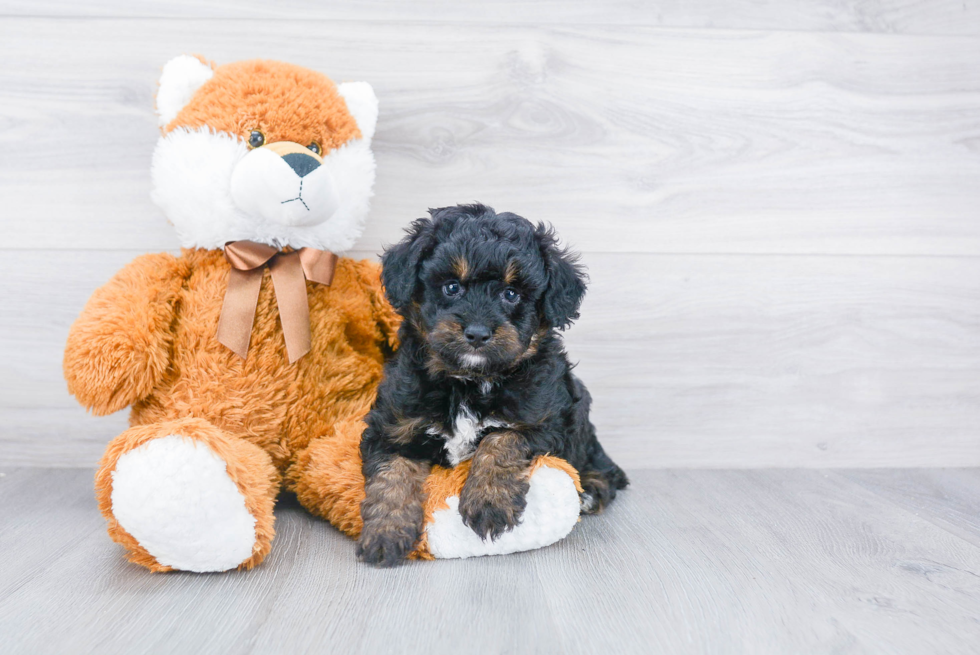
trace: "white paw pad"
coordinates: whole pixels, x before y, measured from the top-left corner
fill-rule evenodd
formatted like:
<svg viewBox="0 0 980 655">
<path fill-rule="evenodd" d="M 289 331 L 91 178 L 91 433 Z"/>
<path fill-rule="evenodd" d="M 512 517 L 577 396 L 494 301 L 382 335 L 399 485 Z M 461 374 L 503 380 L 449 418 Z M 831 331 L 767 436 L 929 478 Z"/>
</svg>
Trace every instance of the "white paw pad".
<svg viewBox="0 0 980 655">
<path fill-rule="evenodd" d="M 119 523 L 161 564 L 180 570 L 199 572 L 225 571 L 236 567 L 251 556 L 255 540 L 255 519 L 246 508 L 245 499 L 227 472 L 226 463 L 203 443 L 176 435 L 170 435 L 149 442 L 121 456 L 113 472 L 112 511 Z"/>
<path fill-rule="evenodd" d="M 520 524 L 494 541 L 480 539 L 469 527 L 464 525 L 458 510 L 459 498 L 454 496 L 447 499 L 448 509 L 435 512 L 432 521 L 427 527 L 429 551 L 435 558 L 465 558 L 475 556 L 506 554 L 540 548 L 556 542 L 565 537 L 578 521 L 580 510 L 579 496 L 571 477 L 561 470 L 545 466 L 538 469 L 531 477 L 526 507 Z"/>
</svg>

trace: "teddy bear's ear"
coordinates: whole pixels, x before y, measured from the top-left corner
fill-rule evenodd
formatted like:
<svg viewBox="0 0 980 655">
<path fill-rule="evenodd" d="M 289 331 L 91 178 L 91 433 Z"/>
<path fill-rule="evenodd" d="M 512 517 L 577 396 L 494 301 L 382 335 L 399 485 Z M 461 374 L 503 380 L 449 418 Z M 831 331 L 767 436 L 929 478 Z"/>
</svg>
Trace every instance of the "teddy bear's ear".
<svg viewBox="0 0 980 655">
<path fill-rule="evenodd" d="M 171 122 L 185 105 L 190 101 L 196 91 L 213 76 L 213 70 L 209 65 L 197 57 L 186 55 L 181 55 L 167 62 L 163 68 L 159 83 L 159 87 L 156 99 L 156 105 L 160 126 L 165 126 Z"/>
<path fill-rule="evenodd" d="M 371 86 L 366 82 L 351 82 L 338 85 L 338 91 L 345 101 L 350 112 L 356 121 L 364 139 L 369 142 L 373 137 L 378 116 L 378 100 Z"/>
</svg>

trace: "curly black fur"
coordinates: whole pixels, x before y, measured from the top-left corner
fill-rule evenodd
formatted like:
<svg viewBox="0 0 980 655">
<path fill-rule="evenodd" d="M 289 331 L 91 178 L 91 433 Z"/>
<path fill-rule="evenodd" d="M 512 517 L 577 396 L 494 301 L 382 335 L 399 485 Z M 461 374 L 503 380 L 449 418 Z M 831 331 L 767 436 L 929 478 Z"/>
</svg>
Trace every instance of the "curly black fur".
<svg viewBox="0 0 980 655">
<path fill-rule="evenodd" d="M 560 248 L 554 230 L 511 213 L 498 214 L 482 204 L 430 210 L 431 218 L 414 220 L 405 239 L 383 253 L 383 280 L 390 302 L 405 319 L 399 334 L 402 346 L 387 366 L 360 445 L 367 484 L 399 457 L 448 467 L 473 456 L 470 478 L 461 495 L 460 508 L 464 521 L 481 536 L 495 538 L 519 522 L 526 491 L 526 468 L 534 456 L 548 453 L 565 459 L 582 474 L 582 511 L 589 514 L 603 509 L 628 482 L 626 475 L 604 452 L 589 420 L 590 394 L 573 374 L 558 332 L 576 320 L 587 282 L 576 256 Z M 384 538 L 372 523 L 366 518 L 377 514 L 367 499 L 361 513 L 365 518 L 363 540 Z M 480 429 L 470 443 L 458 443 L 457 420 L 461 416 Z M 421 534 L 422 525 L 412 526 L 413 534 Z"/>
</svg>

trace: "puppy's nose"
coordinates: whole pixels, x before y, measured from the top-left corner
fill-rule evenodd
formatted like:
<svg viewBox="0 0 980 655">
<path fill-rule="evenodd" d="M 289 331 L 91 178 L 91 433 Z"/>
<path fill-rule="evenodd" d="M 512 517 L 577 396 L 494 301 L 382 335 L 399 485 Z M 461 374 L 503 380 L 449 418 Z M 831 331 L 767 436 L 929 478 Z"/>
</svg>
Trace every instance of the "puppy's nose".
<svg viewBox="0 0 980 655">
<path fill-rule="evenodd" d="M 320 162 L 312 156 L 304 153 L 291 153 L 283 156 L 283 160 L 289 165 L 300 178 L 304 177 L 311 172 L 320 166 Z"/>
<path fill-rule="evenodd" d="M 469 324 L 464 331 L 464 335 L 469 344 L 475 348 L 478 348 L 486 344 L 490 339 L 492 335 L 491 331 L 487 326 L 480 324 Z"/>
</svg>

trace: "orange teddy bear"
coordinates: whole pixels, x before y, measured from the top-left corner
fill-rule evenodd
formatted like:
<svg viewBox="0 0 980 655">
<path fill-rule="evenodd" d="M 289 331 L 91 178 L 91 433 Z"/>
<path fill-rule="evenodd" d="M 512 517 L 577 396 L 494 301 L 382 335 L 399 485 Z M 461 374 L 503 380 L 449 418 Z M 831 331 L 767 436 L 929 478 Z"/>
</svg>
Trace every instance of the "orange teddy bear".
<svg viewBox="0 0 980 655">
<path fill-rule="evenodd" d="M 385 299 L 377 264 L 335 256 L 351 247 L 362 231 L 374 182 L 374 161 L 370 146 L 377 118 L 377 99 L 368 83 L 335 84 L 322 74 L 279 62 L 249 61 L 215 67 L 196 57 L 180 56 L 164 66 L 156 103 L 162 132 L 152 163 L 153 198 L 177 230 L 183 248 L 180 255 L 154 254 L 138 257 L 95 293 L 70 331 L 63 365 L 70 392 L 95 414 L 106 415 L 131 405 L 130 428 L 110 442 L 96 476 L 97 495 L 112 538 L 127 548 L 131 560 L 152 570 L 218 571 L 257 566 L 270 551 L 274 534 L 273 505 L 282 486 L 296 493 L 303 506 L 355 538 L 361 527 L 359 507 L 364 495 L 358 442 L 387 356 L 396 348 L 399 319 Z M 524 523 L 495 542 L 483 542 L 464 526 L 455 508 L 468 465 L 433 470 L 427 482 L 426 529 L 415 557 L 461 557 L 526 550 L 555 542 L 571 530 L 579 514 L 578 474 L 564 461 L 542 457 L 533 469 Z"/>
</svg>

